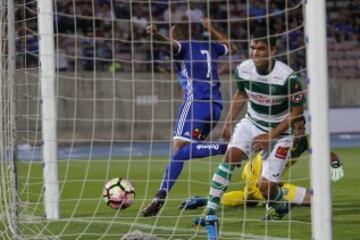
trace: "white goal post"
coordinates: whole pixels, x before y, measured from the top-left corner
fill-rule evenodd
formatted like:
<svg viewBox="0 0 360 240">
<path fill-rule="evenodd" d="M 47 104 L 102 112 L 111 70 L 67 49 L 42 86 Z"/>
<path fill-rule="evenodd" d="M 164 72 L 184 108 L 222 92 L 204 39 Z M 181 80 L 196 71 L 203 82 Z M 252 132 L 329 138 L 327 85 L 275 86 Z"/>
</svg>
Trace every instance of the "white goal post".
<svg viewBox="0 0 360 240">
<path fill-rule="evenodd" d="M 16 110 L 15 87 L 15 71 L 16 67 L 15 58 L 15 38 L 14 3 L 10 0 L 0 2 L 0 78 L 0 107 L 1 111 L 0 128 L 0 176 L 8 180 L 0 182 L 0 202 L 1 206 L 0 217 L 0 221 L 5 221 L 9 226 L 0 236 L 13 236 L 15 240 L 19 237 L 18 206 L 17 170 L 16 167 L 16 121 L 15 114 Z"/>
<path fill-rule="evenodd" d="M 126 235 L 141 230 L 149 234 L 156 234 L 163 239 L 203 239 L 207 232 L 201 228 L 188 228 L 192 220 L 200 211 L 191 213 L 178 209 L 178 202 L 198 192 L 194 190 L 206 188 L 218 159 L 188 161 L 184 169 L 186 177 L 179 182 L 187 190 L 171 195 L 159 215 L 150 219 L 141 217 L 141 210 L 153 197 L 152 193 L 161 179 L 161 173 L 156 171 L 166 165 L 170 151 L 168 145 L 172 138 L 172 127 L 176 117 L 176 110 L 181 100 L 179 84 L 174 76 L 174 60 L 157 48 L 158 42 L 144 34 L 144 26 L 149 23 L 159 24 L 165 34 L 173 22 L 151 15 L 159 9 L 152 6 L 166 1 L 122 0 L 64 0 L 63 5 L 57 0 L 47 0 L 19 1 L 5 0 L 1 2 L 0 83 L 1 90 L 0 149 L 0 239 L 46 239 L 59 238 L 78 239 L 126 239 Z M 306 47 L 306 67 L 294 70 L 302 76 L 308 75 L 309 110 L 311 130 L 310 179 L 313 192 L 311 212 L 306 219 L 294 220 L 296 208 L 286 218 L 274 223 L 261 221 L 264 209 L 256 208 L 253 214 L 247 206 L 231 212 L 222 207 L 219 211 L 222 239 L 278 239 L 277 233 L 287 239 L 292 238 L 292 230 L 306 225 L 314 240 L 332 239 L 331 188 L 329 165 L 329 154 L 327 61 L 326 36 L 326 0 L 298 0 L 296 4 L 286 0 L 283 8 L 270 12 L 270 2 L 266 0 L 264 15 L 259 17 L 266 22 L 278 15 L 286 22 L 279 27 L 284 32 L 271 33 L 267 22 L 268 34 L 281 39 L 282 48 L 277 57 L 293 63 Z M 223 10 L 224 19 L 216 19 L 213 23 L 226 29 L 229 38 L 234 34 L 234 42 L 243 47 L 241 55 L 222 59 L 228 69 L 220 76 L 224 100 L 224 110 L 221 114 L 226 115 L 235 84 L 229 72 L 241 60 L 247 58 L 251 21 L 257 21 L 257 17 L 250 17 L 250 0 L 226 0 L 206 1 L 177 0 L 165 4 L 184 4 L 183 12 L 190 11 L 192 2 L 204 4 L 205 13 L 210 14 L 210 5 L 214 3 Z M 125 210 L 115 211 L 104 204 L 100 196 L 104 182 L 115 177 L 129 178 L 134 184 L 137 198 L 132 206 Z M 291 48 L 290 34 L 302 32 L 305 23 L 305 43 Z M 304 22 L 291 25 L 291 18 L 298 13 L 304 10 Z M 223 116 L 210 138 L 220 137 Z M 306 185 L 309 180 L 308 171 L 295 180 Z M 222 223 L 239 222 L 241 228 L 234 230 Z M 14 17 L 14 2 L 16 8 L 22 8 L 20 20 Z M 237 13 L 233 6 L 241 7 L 242 13 L 233 19 L 227 17 Z M 67 59 L 70 67 L 61 69 L 61 59 Z M 29 154 L 17 162 L 15 152 Z M 253 223 L 264 227 L 253 234 Z M 19 164 L 22 168 L 19 176 L 15 169 Z M 22 89 L 24 93 L 15 93 L 15 89 Z M 37 45 L 38 49 L 31 49 L 30 44 Z M 274 226 L 279 226 L 282 232 L 278 233 Z M 95 5 L 106 1 L 103 7 Z M 294 180 L 289 172 L 289 178 L 284 180 Z M 128 7 L 128 13 L 120 12 Z M 65 20 L 62 27 L 59 19 Z M 65 3 L 72 7 L 65 9 Z M 95 12 L 98 6 L 100 13 Z"/>
<path fill-rule="evenodd" d="M 313 193 L 311 202 L 313 238 L 315 240 L 328 239 L 332 239 L 332 219 L 330 182 L 329 160 L 330 156 L 329 137 L 329 120 L 328 77 L 326 25 L 326 0 L 319 0 L 317 1 L 306 1 L 306 22 L 307 56 L 307 68 L 309 83 L 308 91 L 310 112 L 311 134 L 311 182 Z"/>
<path fill-rule="evenodd" d="M 42 109 L 42 125 L 43 155 L 44 197 L 45 215 L 47 219 L 52 220 L 60 219 L 59 206 L 59 190 L 58 173 L 57 150 L 57 103 L 55 93 L 55 87 L 56 83 L 55 78 L 55 52 L 54 37 L 53 18 L 53 0 L 43 0 L 38 2 L 38 17 L 39 39 L 40 74 Z"/>
</svg>

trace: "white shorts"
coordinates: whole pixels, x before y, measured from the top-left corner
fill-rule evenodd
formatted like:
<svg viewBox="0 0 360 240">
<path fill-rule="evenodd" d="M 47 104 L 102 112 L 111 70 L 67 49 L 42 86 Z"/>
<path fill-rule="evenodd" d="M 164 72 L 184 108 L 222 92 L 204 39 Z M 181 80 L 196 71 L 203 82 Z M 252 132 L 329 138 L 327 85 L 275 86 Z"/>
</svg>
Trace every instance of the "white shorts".
<svg viewBox="0 0 360 240">
<path fill-rule="evenodd" d="M 269 181 L 279 183 L 282 175 L 284 171 L 293 143 L 293 135 L 285 135 L 279 137 L 275 139 L 269 144 L 268 148 L 262 151 L 262 160 L 263 158 L 262 166 L 261 175 Z M 245 116 L 235 127 L 234 132 L 227 148 L 234 147 L 241 149 L 247 156 L 247 157 L 251 157 L 253 152 L 251 146 L 253 138 L 260 134 L 266 133 L 266 132 L 258 128 Z"/>
</svg>

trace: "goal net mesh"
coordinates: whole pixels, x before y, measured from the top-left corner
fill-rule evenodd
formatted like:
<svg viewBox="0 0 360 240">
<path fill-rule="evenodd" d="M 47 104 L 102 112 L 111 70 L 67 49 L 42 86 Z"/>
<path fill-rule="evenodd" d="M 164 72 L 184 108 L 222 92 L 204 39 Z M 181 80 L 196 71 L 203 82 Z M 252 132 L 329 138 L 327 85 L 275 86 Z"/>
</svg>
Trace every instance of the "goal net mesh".
<svg viewBox="0 0 360 240">
<path fill-rule="evenodd" d="M 171 151 L 173 130 L 182 96 L 181 88 L 177 78 L 173 59 L 163 46 L 146 34 L 145 27 L 149 24 L 156 24 L 161 33 L 169 36 L 169 30 L 174 23 L 185 22 L 199 23 L 202 16 L 206 16 L 239 48 L 235 54 L 219 59 L 219 70 L 222 88 L 224 107 L 220 121 L 207 140 L 216 142 L 221 136 L 221 131 L 236 85 L 231 73 L 238 64 L 248 58 L 250 34 L 259 24 L 267 27 L 268 35 L 276 38 L 276 58 L 288 64 L 305 80 L 304 22 L 303 18 L 304 2 L 299 0 L 272 1 L 240 0 L 195 1 L 181 0 L 174 1 L 116 0 L 53 0 L 53 11 L 54 29 L 56 76 L 58 167 L 60 198 L 60 219 L 51 221 L 44 219 L 42 157 L 41 87 L 40 79 L 38 19 L 37 0 L 15 0 L 15 18 L 16 70 L 15 77 L 10 83 L 7 74 L 8 59 L 7 16 L 7 4 L 2 1 L 1 16 L 1 146 L 0 238 L 7 239 L 12 237 L 12 224 L 19 226 L 18 235 L 25 239 L 143 239 L 149 237 L 164 239 L 206 239 L 206 228 L 192 226 L 193 217 L 201 215 L 202 208 L 190 211 L 178 209 L 179 202 L 194 195 L 207 196 L 212 175 L 223 156 L 194 159 L 186 162 L 184 169 L 161 212 L 155 217 L 143 218 L 140 211 L 150 202 L 158 188 Z M 286 238 L 307 239 L 311 237 L 310 208 L 294 208 L 287 217 L 280 221 L 264 222 L 260 219 L 266 213 L 262 204 L 253 208 L 242 206 L 232 208 L 219 206 L 220 239 L 279 239 Z M 115 210 L 108 207 L 101 198 L 102 189 L 106 181 L 116 177 L 129 178 L 135 186 L 136 198 L 132 206 L 124 210 Z M 309 186 L 308 158 L 304 155 L 283 180 L 305 187 Z M 229 190 L 242 190 L 244 186 L 240 168 L 235 171 Z M 210 37 L 199 25 L 194 31 L 194 37 L 208 42 Z M 13 182 L 14 158 L 17 166 L 17 191 Z M 17 192 L 17 218 L 13 210 Z M 16 114 L 11 109 L 10 104 L 15 103 Z M 11 91 L 15 93 L 13 103 L 11 97 Z"/>
</svg>

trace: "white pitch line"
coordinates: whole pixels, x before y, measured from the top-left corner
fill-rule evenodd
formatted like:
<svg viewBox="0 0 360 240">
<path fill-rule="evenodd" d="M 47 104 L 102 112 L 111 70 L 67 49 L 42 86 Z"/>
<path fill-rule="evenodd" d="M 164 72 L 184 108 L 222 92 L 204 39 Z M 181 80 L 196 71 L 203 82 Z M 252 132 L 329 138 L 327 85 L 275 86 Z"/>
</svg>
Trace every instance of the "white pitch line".
<svg viewBox="0 0 360 240">
<path fill-rule="evenodd" d="M 181 233 L 186 233 L 193 234 L 197 232 L 194 227 L 194 231 L 191 230 L 187 228 L 178 228 L 162 226 L 155 226 L 148 224 L 133 223 L 118 221 L 115 222 L 121 225 L 133 226 L 145 229 L 149 229 L 153 230 L 153 229 L 172 232 L 175 231 Z M 288 240 L 288 238 L 283 238 L 267 236 L 264 238 L 266 236 L 262 236 L 253 234 L 247 234 L 235 232 L 225 232 L 221 231 L 221 236 L 234 237 L 244 237 L 245 239 L 254 240 L 265 240 L 263 239 L 270 240 Z M 204 230 L 198 230 L 198 228 L 195 228 L 200 232 L 206 234 L 205 228 Z"/>
<path fill-rule="evenodd" d="M 120 221 L 115 221 L 115 224 L 138 227 L 139 228 L 151 230 L 156 230 L 172 232 L 177 231 L 175 232 L 182 233 L 194 234 L 197 233 L 202 233 L 206 236 L 206 232 L 205 229 L 197 228 L 193 228 L 193 230 L 188 228 L 178 228 L 162 226 L 155 226 L 150 224 L 132 223 Z M 227 237 L 234 237 L 247 239 L 252 240 L 288 240 L 288 238 L 283 238 L 267 236 L 262 236 L 254 234 L 249 233 L 245 234 L 246 233 L 232 232 L 226 232 L 222 231 L 220 236 Z M 63 222 L 71 221 L 74 222 L 88 222 L 90 218 L 61 218 L 60 221 Z M 32 216 L 28 218 L 33 220 L 33 223 L 36 223 L 36 219 L 38 222 L 42 222 L 47 221 L 41 217 L 36 217 Z M 94 222 L 103 223 L 107 221 L 96 220 L 92 222 Z M 181 238 L 176 238 L 179 239 Z"/>
</svg>

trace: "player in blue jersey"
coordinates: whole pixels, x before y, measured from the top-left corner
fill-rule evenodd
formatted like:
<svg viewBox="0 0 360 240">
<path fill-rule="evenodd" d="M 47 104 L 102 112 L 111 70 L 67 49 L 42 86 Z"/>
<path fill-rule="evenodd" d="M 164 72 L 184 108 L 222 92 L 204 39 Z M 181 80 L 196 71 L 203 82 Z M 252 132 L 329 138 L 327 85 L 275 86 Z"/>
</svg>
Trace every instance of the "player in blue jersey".
<svg viewBox="0 0 360 240">
<path fill-rule="evenodd" d="M 217 61 L 218 57 L 236 51 L 236 47 L 230 43 L 226 36 L 215 28 L 207 18 L 202 18 L 202 26 L 209 31 L 210 35 L 217 42 L 209 41 L 200 41 L 192 40 L 189 34 L 191 31 L 188 24 L 177 24 L 172 27 L 170 37 L 168 37 L 158 32 L 155 25 L 151 25 L 146 28 L 147 33 L 151 34 L 154 39 L 158 40 L 167 45 L 176 65 L 178 77 L 182 87 L 183 93 L 183 102 L 180 107 L 177 122 L 174 128 L 172 153 L 164 173 L 160 188 L 151 203 L 143 209 L 142 215 L 146 217 L 156 215 L 163 205 L 169 192 L 178 178 L 183 168 L 184 161 L 194 158 L 201 158 L 214 155 L 224 154 L 226 150 L 226 145 L 221 143 L 213 143 L 205 142 L 205 140 L 220 118 L 222 107 L 222 99 L 220 89 L 220 84 L 217 69 Z"/>
</svg>

